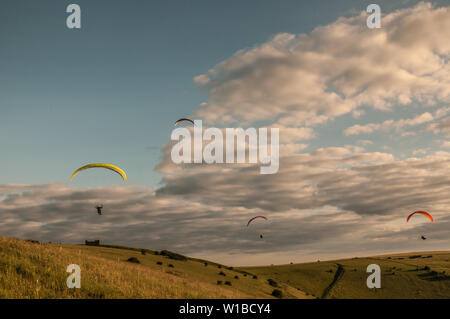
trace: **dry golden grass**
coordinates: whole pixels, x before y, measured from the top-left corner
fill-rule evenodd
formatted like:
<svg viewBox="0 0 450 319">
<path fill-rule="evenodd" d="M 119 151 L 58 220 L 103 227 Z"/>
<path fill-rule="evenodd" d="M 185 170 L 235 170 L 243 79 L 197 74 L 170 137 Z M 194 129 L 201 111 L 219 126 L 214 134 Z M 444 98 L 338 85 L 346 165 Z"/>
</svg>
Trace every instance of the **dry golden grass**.
<svg viewBox="0 0 450 319">
<path fill-rule="evenodd" d="M 82 249 L 77 250 L 69 249 L 53 244 L 38 244 L 15 239 L 0 238 L 0 298 L 245 298 L 249 296 L 238 291 L 215 285 L 179 277 L 160 271 L 150 269 L 142 265 L 128 263 L 121 260 L 114 260 L 98 257 Z M 69 264 L 78 264 L 81 269 L 81 289 L 69 289 L 66 285 L 67 276 L 71 275 L 65 271 Z"/>
</svg>

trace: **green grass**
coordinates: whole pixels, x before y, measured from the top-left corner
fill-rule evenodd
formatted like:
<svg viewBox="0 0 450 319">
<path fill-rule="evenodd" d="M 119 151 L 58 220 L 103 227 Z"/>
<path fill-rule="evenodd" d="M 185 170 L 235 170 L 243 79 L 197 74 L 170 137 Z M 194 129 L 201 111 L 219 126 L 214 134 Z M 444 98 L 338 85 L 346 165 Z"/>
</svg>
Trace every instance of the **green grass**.
<svg viewBox="0 0 450 319">
<path fill-rule="evenodd" d="M 450 252 L 438 252 L 414 253 L 298 264 L 258 267 L 242 267 L 233 269 L 213 262 L 187 257 L 187 260 L 174 260 L 147 249 L 144 256 L 140 249 L 117 246 L 102 246 L 98 247 L 79 245 L 41 244 L 15 239 L 0 238 L 0 298 L 274 298 L 271 294 L 274 289 L 281 289 L 284 298 L 320 298 L 334 279 L 338 264 L 343 265 L 344 274 L 329 291 L 327 298 L 450 298 Z M 366 287 L 367 266 L 373 263 L 378 264 L 382 269 L 381 289 L 370 289 Z M 67 289 L 66 280 L 69 275 L 66 271 L 68 264 L 78 264 L 81 269 L 81 289 Z M 127 262 L 132 257 L 137 258 L 139 263 Z M 269 284 L 268 279 L 273 279 L 276 283 Z M 225 281 L 231 281 L 231 286 L 225 285 Z M 408 258 L 415 255 L 422 255 L 417 258 Z M 218 280 L 222 281 L 222 285 L 217 285 Z M 219 275 L 222 271 L 226 276 Z"/>
<path fill-rule="evenodd" d="M 424 252 L 362 258 L 357 258 L 334 261 L 275 266 L 239 268 L 267 278 L 271 278 L 278 282 L 292 286 L 316 297 L 321 297 L 325 289 L 332 282 L 339 262 L 344 268 L 344 274 L 330 291 L 327 298 L 405 298 L 409 299 L 420 298 L 450 298 L 450 252 Z M 366 284 L 367 277 L 371 274 L 365 272 L 369 264 L 378 264 L 381 269 L 381 289 L 369 289 Z M 418 258 L 409 258 L 418 255 L 422 256 Z"/>
</svg>

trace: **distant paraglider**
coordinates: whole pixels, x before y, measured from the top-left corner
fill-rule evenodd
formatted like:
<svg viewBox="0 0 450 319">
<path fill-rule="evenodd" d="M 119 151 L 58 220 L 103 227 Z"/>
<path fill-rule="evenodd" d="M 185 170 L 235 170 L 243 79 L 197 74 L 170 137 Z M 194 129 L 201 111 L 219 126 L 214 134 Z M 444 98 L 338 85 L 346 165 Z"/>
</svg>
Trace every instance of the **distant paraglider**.
<svg viewBox="0 0 450 319">
<path fill-rule="evenodd" d="M 409 222 L 410 218 L 414 215 L 417 214 L 421 214 L 425 216 L 432 222 L 434 222 L 434 220 L 432 216 L 432 215 L 425 211 L 415 211 L 415 212 L 411 214 L 408 216 L 406 221 Z"/>
<path fill-rule="evenodd" d="M 103 205 L 97 205 L 96 207 L 98 215 L 102 215 L 102 211 Z"/>
<path fill-rule="evenodd" d="M 247 226 L 247 227 L 251 224 L 249 223 L 253 223 L 251 222 L 255 220 L 255 219 L 262 218 L 266 220 L 269 220 L 264 216 L 257 216 L 252 218 L 248 221 Z"/>
<path fill-rule="evenodd" d="M 176 126 L 180 123 L 186 121 L 192 123 L 194 126 L 195 124 L 193 123 L 195 122 L 190 119 L 186 118 L 182 118 L 178 120 L 177 120 L 174 125 L 175 126 Z"/>
<path fill-rule="evenodd" d="M 111 170 L 119 174 L 123 179 L 125 182 L 127 179 L 126 173 L 123 170 L 116 166 L 111 164 L 99 163 L 95 163 L 93 164 L 89 164 L 82 167 L 76 170 L 72 175 L 70 179 L 71 180 L 81 171 L 92 168 L 98 168 L 96 167 L 105 168 Z"/>
</svg>

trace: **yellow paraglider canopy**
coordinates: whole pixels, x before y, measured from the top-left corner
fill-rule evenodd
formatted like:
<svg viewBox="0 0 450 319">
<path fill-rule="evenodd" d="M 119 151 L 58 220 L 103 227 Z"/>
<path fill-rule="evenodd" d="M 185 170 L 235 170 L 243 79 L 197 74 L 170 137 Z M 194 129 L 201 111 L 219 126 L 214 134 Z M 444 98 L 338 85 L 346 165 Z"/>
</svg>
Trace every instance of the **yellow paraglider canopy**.
<svg viewBox="0 0 450 319">
<path fill-rule="evenodd" d="M 122 176 L 123 180 L 126 181 L 127 179 L 126 173 L 123 170 L 116 166 L 111 164 L 101 163 L 95 163 L 93 164 L 89 164 L 82 167 L 76 170 L 72 175 L 70 179 L 71 181 L 75 176 L 75 175 L 79 173 L 79 172 L 90 168 L 94 168 L 99 167 L 108 169 L 113 171 L 117 173 Z"/>
</svg>

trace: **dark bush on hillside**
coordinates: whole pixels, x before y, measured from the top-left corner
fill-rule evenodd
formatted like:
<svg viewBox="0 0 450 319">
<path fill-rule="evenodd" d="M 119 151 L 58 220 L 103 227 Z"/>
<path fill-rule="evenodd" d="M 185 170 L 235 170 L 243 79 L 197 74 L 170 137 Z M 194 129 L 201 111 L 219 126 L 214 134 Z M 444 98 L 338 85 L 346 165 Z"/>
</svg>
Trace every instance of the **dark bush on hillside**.
<svg viewBox="0 0 450 319">
<path fill-rule="evenodd" d="M 259 278 L 255 275 L 254 274 L 252 278 L 254 279 L 258 279 Z"/>
<path fill-rule="evenodd" d="M 158 251 L 154 251 L 154 255 L 160 255 L 160 253 Z"/>
<path fill-rule="evenodd" d="M 222 269 L 221 265 L 218 265 L 219 270 L 221 267 Z"/>
<path fill-rule="evenodd" d="M 217 285 L 221 285 L 222 283 L 222 281 L 218 280 L 217 283 Z"/>
<path fill-rule="evenodd" d="M 172 252 L 171 252 L 167 250 L 164 250 L 160 252 L 160 254 L 174 260 L 187 261 L 187 258 L 185 256 Z"/>
<path fill-rule="evenodd" d="M 331 273 L 333 273 L 333 270 L 329 269 L 331 270 L 327 270 L 326 272 Z"/>
<path fill-rule="evenodd" d="M 157 261 L 156 263 L 157 265 L 161 265 L 164 264 L 160 261 Z"/>
<path fill-rule="evenodd" d="M 410 258 L 408 259 L 413 259 L 420 258 L 423 256 L 421 255 L 413 255 L 408 257 Z"/>
<path fill-rule="evenodd" d="M 40 242 L 36 240 L 29 239 L 25 240 L 30 243 L 39 244 Z"/>
<path fill-rule="evenodd" d="M 142 249 L 141 252 L 142 255 L 146 255 L 146 253 L 145 249 Z"/>
<path fill-rule="evenodd" d="M 233 286 L 232 285 L 230 281 L 225 281 L 225 285 Z"/>
<path fill-rule="evenodd" d="M 135 263 L 140 263 L 140 261 L 135 257 L 129 257 L 131 258 L 127 259 L 128 262 Z"/>
<path fill-rule="evenodd" d="M 226 276 L 226 274 L 225 273 L 221 271 L 222 272 L 217 273 L 222 276 Z"/>
<path fill-rule="evenodd" d="M 232 270 L 233 270 L 233 267 L 230 267 L 227 269 Z"/>
<path fill-rule="evenodd" d="M 239 279 L 239 278 L 236 274 L 234 277 L 235 279 Z"/>
<path fill-rule="evenodd" d="M 267 282 L 268 280 L 268 284 L 274 287 L 278 287 L 278 286 L 277 282 L 272 279 L 268 279 Z"/>
<path fill-rule="evenodd" d="M 170 268 L 174 268 L 174 265 L 173 264 L 169 264 L 168 267 Z"/>
<path fill-rule="evenodd" d="M 425 266 L 422 270 L 429 271 L 430 269 L 430 267 L 429 266 Z"/>
<path fill-rule="evenodd" d="M 205 267 L 209 265 L 208 264 L 206 261 L 204 264 Z"/>
<path fill-rule="evenodd" d="M 282 298 L 283 295 L 281 290 L 277 289 L 274 289 L 272 292 L 272 296 L 276 297 L 277 298 Z"/>
</svg>

